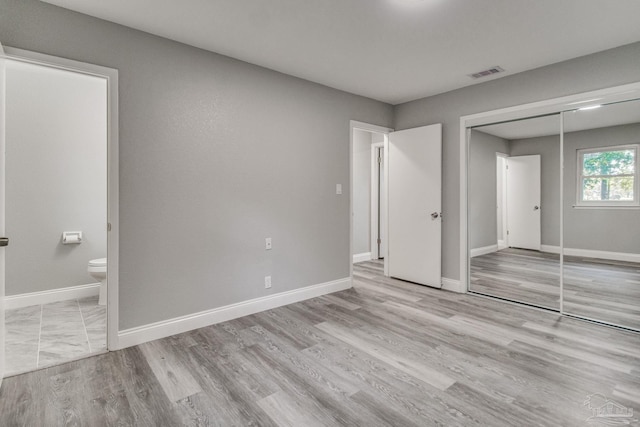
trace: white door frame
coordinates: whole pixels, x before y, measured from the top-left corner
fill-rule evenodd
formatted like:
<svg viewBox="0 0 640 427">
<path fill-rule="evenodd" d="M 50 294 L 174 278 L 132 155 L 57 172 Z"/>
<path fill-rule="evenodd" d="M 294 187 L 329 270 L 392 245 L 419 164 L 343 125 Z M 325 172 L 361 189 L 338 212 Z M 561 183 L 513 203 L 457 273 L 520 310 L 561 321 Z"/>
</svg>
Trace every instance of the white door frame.
<svg viewBox="0 0 640 427">
<path fill-rule="evenodd" d="M 119 266 L 119 143 L 118 100 L 118 70 L 96 65 L 5 46 L 3 56 L 12 60 L 104 78 L 107 83 L 107 223 L 107 255 L 108 263 L 107 308 L 107 350 L 115 350 L 120 348 L 118 340 Z"/>
<path fill-rule="evenodd" d="M 488 124 L 568 111 L 583 107 L 635 99 L 640 98 L 640 82 L 629 84 L 541 101 L 464 116 L 460 118 L 459 138 L 460 144 L 460 243 L 459 251 L 461 289 L 465 292 L 469 290 L 468 205 L 467 177 L 468 169 L 468 152 L 469 128 Z M 563 219 L 563 203 L 559 203 L 561 210 L 560 215 Z M 562 291 L 562 273 L 561 275 L 561 293 Z M 562 245 L 559 252 L 563 253 Z M 562 178 L 562 169 L 560 174 Z"/>
<path fill-rule="evenodd" d="M 509 247 L 508 235 L 507 230 L 508 230 L 507 203 L 507 197 L 506 193 L 507 187 L 506 160 L 510 155 L 496 151 L 496 164 L 498 164 L 498 159 L 504 159 L 504 167 L 500 171 L 502 175 L 501 189 L 502 199 L 500 200 L 496 200 L 496 204 L 500 206 L 502 214 L 502 223 L 497 224 L 498 229 L 502 230 L 503 240 L 497 239 L 497 246 L 499 250 Z"/>
<path fill-rule="evenodd" d="M 349 235 L 349 258 L 350 278 L 353 279 L 353 218 L 354 214 L 353 197 L 353 183 L 354 179 L 353 156 L 353 135 L 355 129 L 371 132 L 379 133 L 384 135 L 384 140 L 383 144 L 384 148 L 384 167 L 387 171 L 388 135 L 394 129 L 376 125 L 353 120 L 352 120 L 350 121 L 349 138 L 349 175 L 350 179 L 349 188 L 349 214 L 350 218 Z M 388 275 L 387 259 L 385 257 L 384 266 L 384 274 Z M 383 185 L 387 188 L 386 173 Z M 387 223 L 382 225 L 386 227 Z"/>
<path fill-rule="evenodd" d="M 387 224 L 380 224 L 380 230 L 378 227 L 380 219 L 378 209 L 382 209 L 382 206 L 386 206 L 386 192 L 384 193 L 383 200 L 379 200 L 380 188 L 385 188 L 379 180 L 380 170 L 378 162 L 378 153 L 381 148 L 384 150 L 384 142 L 371 144 L 371 180 L 370 213 L 370 247 L 371 259 L 377 260 L 381 256 L 386 259 L 386 254 L 379 254 L 379 246 L 377 239 L 382 235 L 386 236 L 384 228 Z M 376 240 L 373 239 L 375 235 Z M 384 158 L 384 153 L 382 157 Z"/>
</svg>

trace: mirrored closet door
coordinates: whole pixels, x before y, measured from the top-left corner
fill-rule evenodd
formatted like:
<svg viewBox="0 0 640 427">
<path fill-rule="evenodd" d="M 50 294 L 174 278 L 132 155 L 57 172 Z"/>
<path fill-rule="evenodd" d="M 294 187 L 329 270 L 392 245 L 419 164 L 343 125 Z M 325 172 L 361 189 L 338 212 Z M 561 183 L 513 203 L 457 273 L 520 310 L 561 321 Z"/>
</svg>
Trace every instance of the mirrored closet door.
<svg viewBox="0 0 640 427">
<path fill-rule="evenodd" d="M 640 147 L 640 100 L 629 101 L 564 112 L 564 196 L 563 222 L 564 245 L 563 292 L 565 313 L 640 331 L 640 221 L 638 159 Z"/>
<path fill-rule="evenodd" d="M 618 101 L 627 93 L 622 91 L 619 97 L 599 105 L 595 102 L 603 98 L 581 100 L 567 104 L 560 112 L 515 120 L 501 120 L 467 128 L 467 206 L 468 280 L 470 292 L 555 311 L 568 315 L 640 332 L 640 99 Z"/>
<path fill-rule="evenodd" d="M 560 310 L 560 186 L 560 113 L 550 115 L 476 127 L 470 130 L 468 146 L 468 212 L 470 291 L 477 293 L 555 310 Z"/>
</svg>

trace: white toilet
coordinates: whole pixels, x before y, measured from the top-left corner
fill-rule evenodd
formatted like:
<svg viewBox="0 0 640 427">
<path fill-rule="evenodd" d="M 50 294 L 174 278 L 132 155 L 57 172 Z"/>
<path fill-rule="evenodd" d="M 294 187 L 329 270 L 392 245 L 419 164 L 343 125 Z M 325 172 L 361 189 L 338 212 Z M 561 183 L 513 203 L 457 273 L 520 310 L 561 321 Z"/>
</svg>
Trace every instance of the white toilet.
<svg viewBox="0 0 640 427">
<path fill-rule="evenodd" d="M 98 259 L 94 259 L 89 261 L 88 266 L 88 271 L 89 275 L 95 279 L 100 282 L 99 305 L 106 305 L 107 299 L 107 258 L 102 258 Z"/>
</svg>

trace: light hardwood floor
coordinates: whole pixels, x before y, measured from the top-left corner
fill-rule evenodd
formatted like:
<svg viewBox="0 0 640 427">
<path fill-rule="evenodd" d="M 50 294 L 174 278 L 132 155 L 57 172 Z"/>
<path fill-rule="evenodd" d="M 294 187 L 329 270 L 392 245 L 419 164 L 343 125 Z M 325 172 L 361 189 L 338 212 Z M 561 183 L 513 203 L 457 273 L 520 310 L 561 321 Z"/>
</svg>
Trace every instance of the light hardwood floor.
<svg viewBox="0 0 640 427">
<path fill-rule="evenodd" d="M 564 256 L 564 309 L 567 313 L 635 329 L 640 330 L 640 264 L 636 263 L 570 256 Z M 520 249 L 510 248 L 472 258 L 470 271 L 471 287 L 473 291 L 502 298 L 558 310 L 560 305 L 560 274 L 559 255 Z"/>
<path fill-rule="evenodd" d="M 584 426 L 592 411 L 583 403 L 596 392 L 638 412 L 640 408 L 640 335 L 469 295 L 455 294 L 382 277 L 382 264 L 367 261 L 354 267 L 354 288 L 119 351 L 6 379 L 0 391 L 0 426 L 113 425 L 158 426 L 194 425 L 315 426 L 424 426 L 436 425 L 521 426 Z"/>
</svg>

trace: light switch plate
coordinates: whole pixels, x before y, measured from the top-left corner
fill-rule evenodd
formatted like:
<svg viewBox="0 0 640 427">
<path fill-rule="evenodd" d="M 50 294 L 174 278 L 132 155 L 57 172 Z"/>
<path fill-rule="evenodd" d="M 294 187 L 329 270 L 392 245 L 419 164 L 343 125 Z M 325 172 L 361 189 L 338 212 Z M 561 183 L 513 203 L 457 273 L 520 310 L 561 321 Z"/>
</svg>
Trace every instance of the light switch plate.
<svg viewBox="0 0 640 427">
<path fill-rule="evenodd" d="M 336 193 L 337 195 L 341 195 L 342 193 L 342 184 L 336 184 Z"/>
</svg>

